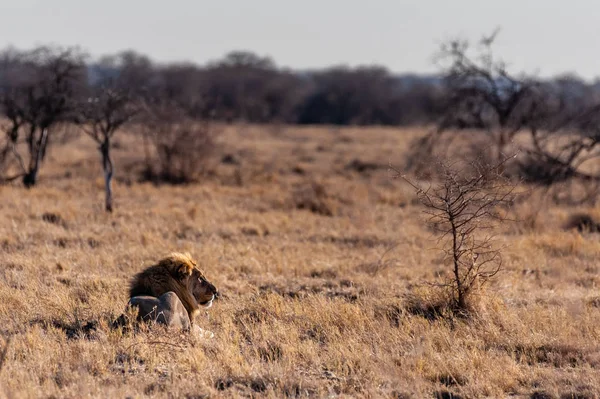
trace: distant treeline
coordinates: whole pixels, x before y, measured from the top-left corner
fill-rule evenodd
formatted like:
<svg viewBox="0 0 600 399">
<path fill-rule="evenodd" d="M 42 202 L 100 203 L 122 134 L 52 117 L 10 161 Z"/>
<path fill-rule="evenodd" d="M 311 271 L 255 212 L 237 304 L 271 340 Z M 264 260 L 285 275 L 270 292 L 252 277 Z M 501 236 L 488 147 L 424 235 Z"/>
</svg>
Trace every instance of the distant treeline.
<svg viewBox="0 0 600 399">
<path fill-rule="evenodd" d="M 440 48 L 440 59 L 447 63 L 438 76 L 396 75 L 379 66 L 350 68 L 341 66 L 311 71 L 297 71 L 280 68 L 269 58 L 246 52 L 232 52 L 220 60 L 203 65 L 188 63 L 157 63 L 145 56 L 129 50 L 91 62 L 86 53 L 77 48 L 41 47 L 25 51 L 9 48 L 0 53 L 0 184 L 20 179 L 26 187 L 34 186 L 50 145 L 67 126 L 74 126 L 97 142 L 105 177 L 106 209 L 112 211 L 112 189 L 113 165 L 111 155 L 114 135 L 129 125 L 143 137 L 145 163 L 144 178 L 175 183 L 196 181 L 205 173 L 207 161 L 215 150 L 215 131 L 213 121 L 286 124 L 369 125 L 402 126 L 432 124 L 438 127 L 412 146 L 414 151 L 407 159 L 407 170 L 434 164 L 434 158 L 448 157 L 446 133 L 466 128 L 473 159 L 499 165 L 515 144 L 517 136 L 527 134 L 532 145 L 521 149 L 521 159 L 512 158 L 517 177 L 538 184 L 551 185 L 575 179 L 596 183 L 600 193 L 600 175 L 591 174 L 583 164 L 600 156 L 600 82 L 590 83 L 568 75 L 542 81 L 536 77 L 516 76 L 505 69 L 505 63 L 492 55 L 491 40 L 485 39 L 481 50 L 472 55 L 467 41 L 451 41 Z M 487 136 L 469 134 L 472 127 Z M 461 147 L 459 156 L 465 159 L 467 150 Z"/>
<path fill-rule="evenodd" d="M 189 63 L 156 64 L 144 55 L 129 51 L 114 56 L 104 57 L 98 62 L 89 65 L 90 78 L 92 82 L 102 76 L 113 74 L 122 78 L 130 84 L 154 97 L 162 96 L 182 104 L 195 104 L 190 110 L 193 116 L 200 117 L 210 115 L 218 120 L 269 123 L 354 125 L 413 125 L 435 123 L 446 111 L 448 100 L 443 76 L 407 75 L 394 75 L 383 67 L 373 66 L 352 68 L 341 66 L 304 72 L 289 70 L 277 67 L 271 59 L 248 52 L 231 52 L 222 59 L 202 66 Z M 569 106 L 576 108 L 595 100 L 600 94 L 600 83 L 588 83 L 574 76 L 567 75 L 543 82 L 562 93 L 560 97 L 569 101 Z"/>
<path fill-rule="evenodd" d="M 127 91 L 129 99 L 140 98 L 147 104 L 167 102 L 178 107 L 190 118 L 208 118 L 229 122 L 353 125 L 390 125 L 401 126 L 439 123 L 456 101 L 452 97 L 457 89 L 447 82 L 450 71 L 440 71 L 440 75 L 394 74 L 380 66 L 349 67 L 341 66 L 309 71 L 291 70 L 279 67 L 269 58 L 243 51 L 231 52 L 219 60 L 202 65 L 182 62 L 158 63 L 146 56 L 132 51 L 126 51 L 91 61 L 88 55 L 77 48 L 59 48 L 42 47 L 25 51 L 9 48 L 0 52 L 0 104 L 2 113 L 9 118 L 20 115 L 10 110 L 27 98 L 27 89 L 38 97 L 45 89 L 60 94 L 61 101 L 71 103 L 97 86 L 110 86 Z M 541 82 L 562 103 L 561 110 L 585 108 L 600 99 L 600 82 L 589 83 L 569 74 Z M 481 123 L 463 120 L 453 111 L 454 122 L 449 122 L 459 127 L 480 127 Z M 53 86 L 54 76 L 62 77 L 61 70 L 67 66 L 70 74 L 58 88 Z M 61 119 L 68 118 L 71 112 L 61 112 Z M 12 101 L 17 94 L 23 100 Z M 28 108 L 37 108 L 36 104 L 29 104 Z"/>
</svg>

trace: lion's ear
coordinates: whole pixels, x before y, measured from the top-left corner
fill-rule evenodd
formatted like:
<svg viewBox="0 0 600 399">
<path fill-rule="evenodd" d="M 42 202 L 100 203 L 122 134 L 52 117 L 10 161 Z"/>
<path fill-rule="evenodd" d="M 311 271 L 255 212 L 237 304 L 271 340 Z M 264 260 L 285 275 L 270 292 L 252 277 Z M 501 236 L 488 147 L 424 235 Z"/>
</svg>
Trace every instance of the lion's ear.
<svg viewBox="0 0 600 399">
<path fill-rule="evenodd" d="M 184 279 L 192 275 L 193 269 L 193 267 L 189 265 L 185 264 L 181 264 L 176 269 L 178 277 L 181 279 Z"/>
</svg>

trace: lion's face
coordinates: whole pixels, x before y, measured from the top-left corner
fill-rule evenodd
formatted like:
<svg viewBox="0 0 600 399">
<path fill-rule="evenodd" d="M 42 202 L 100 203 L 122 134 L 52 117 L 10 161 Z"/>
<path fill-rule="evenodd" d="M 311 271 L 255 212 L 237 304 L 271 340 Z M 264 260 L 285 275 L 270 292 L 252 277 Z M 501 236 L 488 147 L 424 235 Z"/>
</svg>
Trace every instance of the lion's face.
<svg viewBox="0 0 600 399">
<path fill-rule="evenodd" d="M 199 304 L 207 308 L 211 307 L 213 300 L 219 297 L 219 293 L 216 287 L 206 279 L 204 275 L 197 269 L 194 269 L 191 276 L 190 275 L 189 286 L 192 294 Z"/>
<path fill-rule="evenodd" d="M 219 297 L 219 293 L 215 286 L 207 280 L 203 273 L 197 267 L 196 262 L 189 253 L 173 253 L 159 263 L 169 270 L 173 277 L 186 286 L 189 291 L 199 305 L 209 308 L 212 304 L 213 300 Z"/>
</svg>

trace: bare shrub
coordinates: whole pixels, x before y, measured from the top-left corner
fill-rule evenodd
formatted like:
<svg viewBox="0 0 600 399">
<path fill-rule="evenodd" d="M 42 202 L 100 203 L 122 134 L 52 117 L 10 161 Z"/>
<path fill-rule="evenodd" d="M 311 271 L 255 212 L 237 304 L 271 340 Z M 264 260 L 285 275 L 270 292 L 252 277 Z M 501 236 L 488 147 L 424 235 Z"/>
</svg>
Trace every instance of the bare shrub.
<svg viewBox="0 0 600 399">
<path fill-rule="evenodd" d="M 412 142 L 404 164 L 404 169 L 408 172 L 413 173 L 421 179 L 434 179 L 444 175 L 444 171 L 437 159 L 443 159 L 448 160 L 448 162 L 457 161 L 474 161 L 478 163 L 490 166 L 494 164 L 496 158 L 495 149 L 495 145 L 489 141 L 488 137 L 484 134 L 479 134 L 469 131 L 452 131 L 452 134 L 448 130 L 448 134 L 438 134 L 431 132 L 421 137 L 416 138 Z"/>
<path fill-rule="evenodd" d="M 398 260 L 393 258 L 385 258 L 389 253 L 398 247 L 398 243 L 393 243 L 395 244 L 390 244 L 386 250 L 382 254 L 377 261 L 359 264 L 356 269 L 367 273 L 373 277 L 397 264 Z"/>
<path fill-rule="evenodd" d="M 600 223 L 592 216 L 588 214 L 584 213 L 578 213 L 570 216 L 566 223 L 565 222 L 564 228 L 568 230 L 575 229 L 580 232 L 596 233 L 600 233 Z"/>
<path fill-rule="evenodd" d="M 524 181 L 547 186 L 570 179 L 564 172 L 564 167 L 548 159 L 545 159 L 537 154 L 528 154 L 519 161 L 520 170 Z"/>
<path fill-rule="evenodd" d="M 591 173 L 585 170 L 585 164 L 592 160 L 597 159 L 600 154 L 597 147 L 600 140 L 600 131 L 596 125 L 600 120 L 594 123 L 593 129 L 585 128 L 575 130 L 570 132 L 562 130 L 558 131 L 542 131 L 531 129 L 532 148 L 528 148 L 528 157 L 522 168 L 526 177 L 529 177 L 530 181 L 548 185 L 574 178 L 586 181 L 595 181 L 600 180 L 600 174 Z M 600 105 L 594 110 L 596 118 L 600 117 Z"/>
<path fill-rule="evenodd" d="M 429 216 L 428 223 L 433 230 L 441 234 L 439 239 L 443 244 L 442 249 L 445 260 L 449 262 L 452 272 L 450 280 L 438 284 L 450 291 L 452 308 L 463 313 L 471 308 L 471 294 L 499 272 L 502 264 L 501 251 L 495 247 L 493 231 L 505 217 L 506 207 L 512 205 L 514 198 L 514 186 L 498 172 L 500 165 L 489 165 L 470 161 L 465 168 L 439 161 L 439 167 L 443 172 L 443 179 L 433 186 L 425 188 L 413 182 L 394 168 L 395 177 L 400 177 L 413 186 L 421 203 L 425 208 L 425 213 Z"/>
<path fill-rule="evenodd" d="M 333 197 L 328 193 L 324 185 L 314 181 L 309 183 L 298 186 L 295 190 L 293 196 L 294 208 L 299 209 L 308 210 L 313 213 L 325 216 L 333 216 L 337 210 L 337 203 Z"/>
<path fill-rule="evenodd" d="M 212 165 L 219 160 L 214 158 L 217 147 L 216 138 L 217 130 L 215 126 L 209 119 L 199 120 L 192 119 L 179 107 L 169 104 L 160 104 L 151 107 L 143 125 L 143 136 L 146 148 L 146 164 L 145 177 L 150 180 L 178 184 L 194 182 L 207 173 Z"/>
</svg>

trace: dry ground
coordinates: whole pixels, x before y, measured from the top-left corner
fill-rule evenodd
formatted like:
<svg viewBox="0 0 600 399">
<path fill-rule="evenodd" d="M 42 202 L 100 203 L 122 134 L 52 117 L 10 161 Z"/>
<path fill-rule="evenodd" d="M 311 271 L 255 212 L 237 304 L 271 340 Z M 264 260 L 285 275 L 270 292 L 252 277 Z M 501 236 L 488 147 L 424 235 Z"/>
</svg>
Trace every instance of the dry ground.
<svg viewBox="0 0 600 399">
<path fill-rule="evenodd" d="M 54 147 L 43 168 L 39 186 L 27 191 L 19 185 L 0 187 L 0 332 L 10 341 L 0 376 L 1 397 L 185 397 L 190 398 L 253 397 L 528 398 L 600 398 L 600 314 L 599 269 L 600 242 L 596 235 L 561 230 L 560 226 L 575 209 L 547 206 L 534 196 L 518 209 L 526 221 L 504 229 L 499 239 L 506 247 L 504 269 L 480 299 L 479 314 L 472 320 L 432 318 L 417 311 L 433 292 L 424 282 L 433 281 L 448 272 L 409 186 L 388 177 L 387 162 L 401 164 L 409 142 L 419 131 L 375 128 L 365 129 L 230 127 L 221 136 L 225 159 L 201 185 L 159 187 L 136 181 L 135 166 L 141 152 L 126 135 L 120 139 L 117 151 L 116 213 L 107 216 L 102 210 L 103 197 L 99 157 L 92 143 L 82 139 L 67 147 Z M 199 322 L 216 335 L 212 340 L 153 330 L 132 334 L 111 330 L 109 324 L 125 308 L 128 277 L 174 249 L 190 251 L 223 295 Z"/>
</svg>

